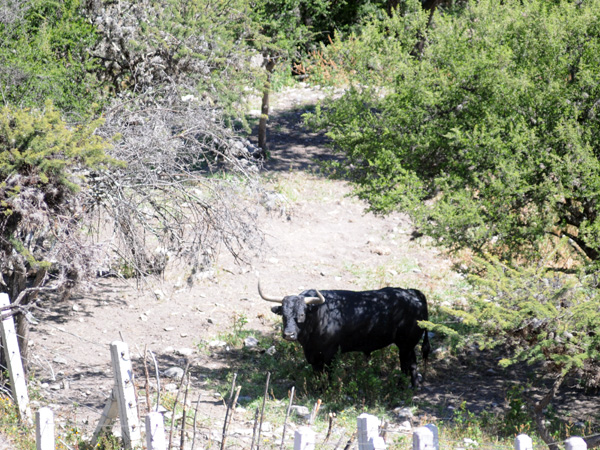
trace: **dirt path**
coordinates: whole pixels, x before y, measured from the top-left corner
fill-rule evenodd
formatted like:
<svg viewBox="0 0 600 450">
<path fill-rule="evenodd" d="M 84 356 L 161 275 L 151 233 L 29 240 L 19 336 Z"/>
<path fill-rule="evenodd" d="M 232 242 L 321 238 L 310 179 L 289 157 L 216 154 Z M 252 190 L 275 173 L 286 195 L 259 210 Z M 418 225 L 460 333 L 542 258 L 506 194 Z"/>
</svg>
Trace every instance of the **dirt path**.
<svg viewBox="0 0 600 450">
<path fill-rule="evenodd" d="M 266 197 L 260 220 L 267 237 L 264 254 L 245 266 L 236 265 L 228 255 L 222 254 L 214 270 L 200 275 L 192 288 L 185 283 L 185 269 L 170 271 L 163 280 L 150 280 L 141 292 L 135 286 L 115 279 L 98 280 L 93 289 L 70 301 L 55 305 L 32 330 L 31 364 L 39 384 L 40 399 L 34 401 L 34 406 L 49 403 L 60 416 L 63 428 L 76 427 L 89 435 L 95 426 L 112 386 L 109 346 L 112 341 L 125 340 L 136 359 L 147 348 L 154 352 L 163 371 L 172 366 L 183 367 L 189 360 L 199 373 L 191 382 L 202 395 L 198 413 L 206 424 L 205 434 L 222 421 L 225 409 L 221 397 L 207 389 L 207 379 L 217 371 L 227 369 L 227 361 L 209 352 L 242 316 L 247 321 L 246 328 L 273 334 L 278 322 L 267 303 L 259 299 L 256 287 L 259 274 L 265 290 L 282 295 L 314 287 L 324 289 L 364 289 L 390 285 L 420 288 L 434 304 L 461 283 L 461 278 L 450 270 L 450 262 L 437 251 L 411 239 L 411 224 L 405 216 L 398 214 L 380 217 L 365 213 L 363 204 L 347 196 L 351 192 L 346 183 L 320 178 L 317 161 L 333 157 L 323 148 L 324 136 L 304 131 L 300 122 L 305 102 L 313 101 L 322 94 L 313 90 L 297 89 L 276 97 L 269 135 L 272 158 L 265 167 L 265 175 L 270 181 L 271 193 Z M 477 360 L 453 368 L 444 364 L 443 349 L 437 349 L 430 381 L 419 396 L 430 406 L 430 416 L 447 416 L 464 401 L 478 409 L 504 407 L 506 389 L 505 374 L 495 367 L 486 368 Z M 138 363 L 138 378 L 143 377 L 143 367 Z M 209 350 L 199 353 L 199 346 Z"/>
</svg>

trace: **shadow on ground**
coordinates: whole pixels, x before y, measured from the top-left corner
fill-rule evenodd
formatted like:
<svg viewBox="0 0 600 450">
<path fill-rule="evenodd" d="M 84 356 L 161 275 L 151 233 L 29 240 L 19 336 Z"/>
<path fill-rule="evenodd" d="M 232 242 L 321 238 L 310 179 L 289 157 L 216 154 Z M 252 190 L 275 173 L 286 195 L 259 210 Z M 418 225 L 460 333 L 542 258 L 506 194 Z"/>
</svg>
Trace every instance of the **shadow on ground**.
<svg viewBox="0 0 600 450">
<path fill-rule="evenodd" d="M 341 159 L 341 155 L 335 154 L 328 145 L 329 140 L 323 131 L 316 132 L 308 129 L 304 124 L 302 114 L 314 111 L 314 105 L 305 105 L 301 107 L 272 113 L 269 117 L 267 140 L 269 158 L 264 165 L 264 170 L 274 172 L 305 171 L 317 174 L 321 172 L 322 163 Z M 251 140 L 257 145 L 257 127 L 253 127 Z"/>
</svg>

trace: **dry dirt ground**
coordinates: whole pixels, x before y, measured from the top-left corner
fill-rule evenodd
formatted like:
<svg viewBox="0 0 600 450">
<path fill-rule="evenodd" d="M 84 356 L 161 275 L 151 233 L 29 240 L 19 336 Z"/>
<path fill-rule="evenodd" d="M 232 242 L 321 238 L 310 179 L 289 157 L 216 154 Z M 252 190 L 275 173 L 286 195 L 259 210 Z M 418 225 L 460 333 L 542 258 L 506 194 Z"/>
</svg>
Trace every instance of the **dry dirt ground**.
<svg viewBox="0 0 600 450">
<path fill-rule="evenodd" d="M 275 96 L 269 135 L 272 158 L 263 170 L 273 192 L 261 211 L 260 224 L 266 234 L 266 244 L 262 255 L 247 265 L 238 265 L 226 254 L 221 255 L 213 271 L 205 273 L 191 288 L 184 282 L 185 270 L 172 269 L 160 280 L 147 280 L 139 290 L 134 283 L 110 278 L 97 280 L 92 289 L 66 302 L 51 305 L 32 331 L 30 355 L 38 392 L 33 406 L 50 405 L 56 412 L 62 432 L 75 426 L 88 436 L 93 430 L 113 385 L 109 348 L 111 341 L 122 340 L 128 344 L 135 363 L 138 384 L 143 384 L 144 373 L 140 360 L 146 348 L 156 355 L 161 372 L 173 366 L 184 367 L 188 360 L 193 368 L 192 387 L 201 394 L 198 415 L 201 420 L 202 437 L 195 445 L 215 448 L 225 412 L 222 398 L 207 387 L 211 374 L 228 366 L 221 341 L 240 317 L 247 318 L 246 329 L 254 329 L 278 339 L 276 332 L 279 317 L 272 314 L 268 303 L 261 300 L 257 292 L 257 276 L 261 278 L 264 291 L 281 296 L 310 288 L 331 289 L 335 288 L 354 289 L 376 288 L 386 284 L 421 289 L 433 304 L 460 294 L 461 276 L 451 270 L 451 262 L 438 251 L 413 238 L 410 221 L 400 213 L 382 217 L 365 212 L 365 205 L 349 196 L 350 188 L 345 182 L 328 180 L 319 175 L 318 161 L 332 157 L 323 145 L 325 137 L 302 129 L 300 115 L 322 92 L 314 89 L 294 88 Z M 474 410 L 505 407 L 506 375 L 490 361 L 467 361 L 450 365 L 433 337 L 434 354 L 431 374 L 425 387 L 416 395 L 429 405 L 428 420 L 448 417 L 464 402 Z M 574 387 L 562 393 L 563 406 L 578 411 L 577 420 L 598 420 L 598 397 L 591 400 Z M 247 436 L 249 413 L 237 413 L 232 428 Z M 175 382 L 164 377 L 162 385 Z"/>
</svg>

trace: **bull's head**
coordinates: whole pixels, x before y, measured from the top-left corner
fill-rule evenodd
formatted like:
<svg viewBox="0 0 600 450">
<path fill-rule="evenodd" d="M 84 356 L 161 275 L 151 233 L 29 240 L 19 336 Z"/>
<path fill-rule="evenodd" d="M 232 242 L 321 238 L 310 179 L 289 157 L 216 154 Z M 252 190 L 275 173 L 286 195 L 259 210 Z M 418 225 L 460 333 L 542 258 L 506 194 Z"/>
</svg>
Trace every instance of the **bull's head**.
<svg viewBox="0 0 600 450">
<path fill-rule="evenodd" d="M 271 311 L 283 317 L 283 335 L 284 339 L 292 341 L 298 339 L 298 335 L 301 328 L 306 319 L 306 310 L 308 305 L 316 305 L 323 304 L 325 300 L 324 296 L 317 290 L 317 297 L 307 297 L 299 295 L 294 295 L 286 296 L 282 299 L 278 297 L 267 296 L 263 294 L 259 280 L 258 285 L 259 294 L 264 300 L 280 304 L 280 306 L 274 306 Z"/>
</svg>

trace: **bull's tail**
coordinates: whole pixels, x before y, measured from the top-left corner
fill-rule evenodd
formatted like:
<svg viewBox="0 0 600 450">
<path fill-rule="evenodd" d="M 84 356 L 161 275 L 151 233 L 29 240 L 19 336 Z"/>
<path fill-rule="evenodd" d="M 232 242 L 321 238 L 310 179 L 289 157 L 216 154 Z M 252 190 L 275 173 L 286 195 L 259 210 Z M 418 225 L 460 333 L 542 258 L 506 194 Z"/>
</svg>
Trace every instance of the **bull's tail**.
<svg viewBox="0 0 600 450">
<path fill-rule="evenodd" d="M 423 379 L 425 379 L 427 371 L 427 367 L 428 359 L 431 349 L 430 343 L 429 340 L 429 333 L 427 329 L 425 329 L 424 334 L 422 346 L 421 351 L 422 349 L 422 356 L 424 364 L 423 371 Z"/>
</svg>

